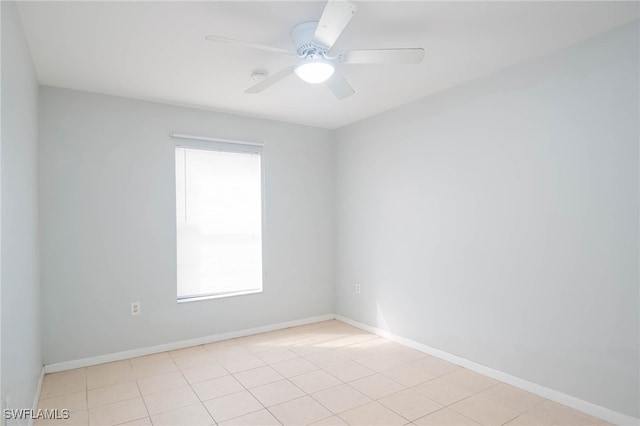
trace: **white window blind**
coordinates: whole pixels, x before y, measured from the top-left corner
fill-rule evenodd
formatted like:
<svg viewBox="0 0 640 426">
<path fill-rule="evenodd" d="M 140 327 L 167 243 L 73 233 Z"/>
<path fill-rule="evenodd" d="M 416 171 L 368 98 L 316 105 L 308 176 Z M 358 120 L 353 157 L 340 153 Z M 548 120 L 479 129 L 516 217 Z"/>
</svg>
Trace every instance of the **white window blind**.
<svg viewBox="0 0 640 426">
<path fill-rule="evenodd" d="M 262 187 L 261 154 L 256 148 L 249 150 L 229 145 L 225 150 L 214 150 L 180 146 L 175 148 L 177 235 L 177 301 L 183 301 L 262 291 Z"/>
</svg>

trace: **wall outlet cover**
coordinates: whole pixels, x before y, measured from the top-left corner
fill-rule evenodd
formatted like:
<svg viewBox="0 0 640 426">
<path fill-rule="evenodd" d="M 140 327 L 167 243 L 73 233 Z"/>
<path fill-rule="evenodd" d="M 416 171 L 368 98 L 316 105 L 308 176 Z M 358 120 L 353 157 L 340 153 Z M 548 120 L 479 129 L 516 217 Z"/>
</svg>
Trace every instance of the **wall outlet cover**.
<svg viewBox="0 0 640 426">
<path fill-rule="evenodd" d="M 139 302 L 132 302 L 131 305 L 131 315 L 133 316 L 140 315 L 141 313 L 141 303 Z"/>
</svg>

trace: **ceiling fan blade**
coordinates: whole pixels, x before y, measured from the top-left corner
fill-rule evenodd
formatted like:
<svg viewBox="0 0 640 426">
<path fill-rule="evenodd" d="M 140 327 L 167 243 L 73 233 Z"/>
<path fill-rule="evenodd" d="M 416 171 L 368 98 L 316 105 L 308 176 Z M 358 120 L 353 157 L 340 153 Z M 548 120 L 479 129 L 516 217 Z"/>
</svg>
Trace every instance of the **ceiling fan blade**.
<svg viewBox="0 0 640 426">
<path fill-rule="evenodd" d="M 281 48 L 249 42 L 242 41 L 213 35 L 209 35 L 204 38 L 207 40 L 216 42 L 221 43 L 233 45 L 260 50 L 281 54 L 293 56 L 296 54 Z"/>
<path fill-rule="evenodd" d="M 245 93 L 252 94 L 256 94 L 261 92 L 267 88 L 283 79 L 292 74 L 293 74 L 294 66 L 290 66 L 282 70 L 251 87 L 245 90 Z"/>
<path fill-rule="evenodd" d="M 326 84 L 336 97 L 341 100 L 350 96 L 356 93 L 343 76 L 336 72 L 335 71 L 330 79 L 326 81 Z"/>
<path fill-rule="evenodd" d="M 420 48 L 398 48 L 394 49 L 384 49 L 356 50 L 343 52 L 338 55 L 339 62 L 351 64 L 417 64 L 421 63 L 424 57 L 424 49 Z"/>
<path fill-rule="evenodd" d="M 332 47 L 357 10 L 355 4 L 349 2 L 344 0 L 329 0 L 318 23 L 313 39 L 316 44 L 325 47 L 328 51 Z"/>
</svg>

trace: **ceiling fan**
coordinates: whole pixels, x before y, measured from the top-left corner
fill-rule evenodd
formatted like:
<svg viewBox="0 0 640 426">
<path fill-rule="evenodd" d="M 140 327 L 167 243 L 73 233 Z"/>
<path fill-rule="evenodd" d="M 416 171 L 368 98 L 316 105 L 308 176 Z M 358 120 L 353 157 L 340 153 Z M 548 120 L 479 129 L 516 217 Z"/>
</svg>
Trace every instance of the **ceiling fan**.
<svg viewBox="0 0 640 426">
<path fill-rule="evenodd" d="M 329 0 L 318 22 L 306 22 L 296 25 L 291 32 L 291 38 L 296 49 L 294 53 L 285 49 L 212 35 L 206 36 L 207 40 L 250 48 L 291 56 L 296 56 L 302 60 L 297 64 L 286 68 L 274 74 L 245 90 L 245 93 L 257 94 L 288 76 L 294 73 L 306 82 L 314 84 L 324 83 L 338 99 L 343 99 L 355 93 L 347 81 L 335 70 L 334 63 L 347 64 L 418 64 L 422 62 L 424 55 L 424 48 L 399 48 L 355 50 L 341 52 L 335 55 L 330 54 L 331 49 L 355 13 L 357 8 L 353 3 L 343 0 Z"/>
</svg>

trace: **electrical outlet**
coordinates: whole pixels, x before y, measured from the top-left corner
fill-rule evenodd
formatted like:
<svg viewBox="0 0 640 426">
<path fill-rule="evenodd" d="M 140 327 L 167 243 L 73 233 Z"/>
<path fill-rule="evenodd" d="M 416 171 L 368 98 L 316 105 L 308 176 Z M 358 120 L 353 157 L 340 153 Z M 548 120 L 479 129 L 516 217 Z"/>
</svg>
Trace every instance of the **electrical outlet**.
<svg viewBox="0 0 640 426">
<path fill-rule="evenodd" d="M 132 302 L 131 305 L 131 315 L 133 316 L 140 315 L 141 313 L 141 303 L 139 302 Z"/>
<path fill-rule="evenodd" d="M 356 294 L 360 294 L 361 292 L 361 288 L 360 284 L 355 284 L 355 290 Z"/>
</svg>

